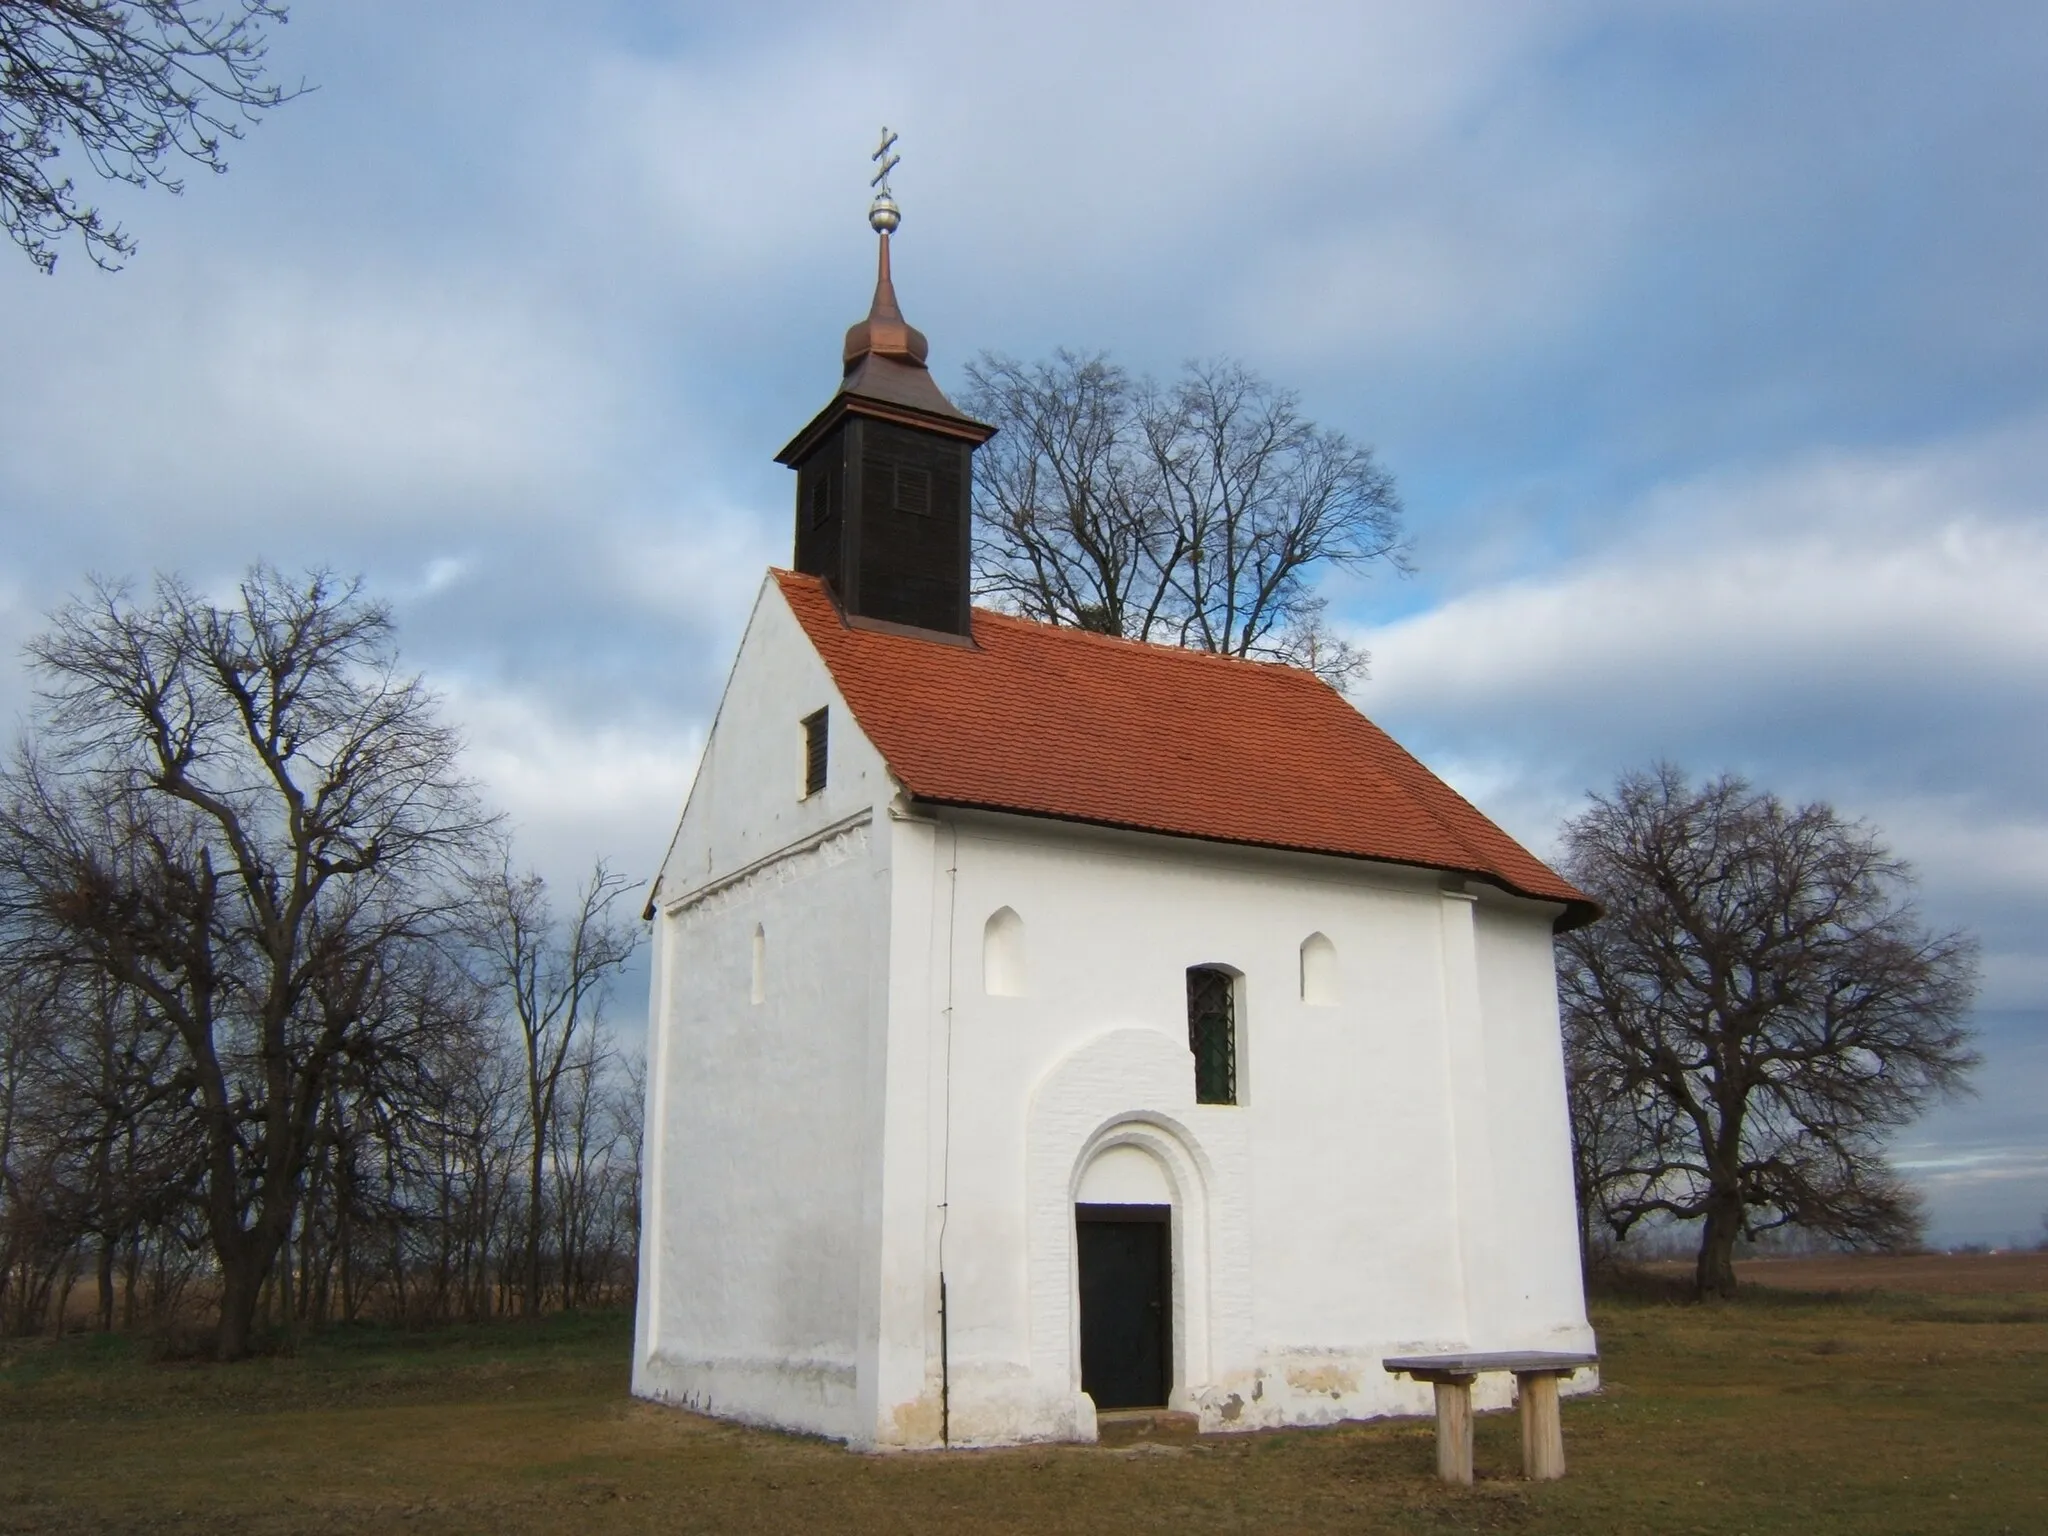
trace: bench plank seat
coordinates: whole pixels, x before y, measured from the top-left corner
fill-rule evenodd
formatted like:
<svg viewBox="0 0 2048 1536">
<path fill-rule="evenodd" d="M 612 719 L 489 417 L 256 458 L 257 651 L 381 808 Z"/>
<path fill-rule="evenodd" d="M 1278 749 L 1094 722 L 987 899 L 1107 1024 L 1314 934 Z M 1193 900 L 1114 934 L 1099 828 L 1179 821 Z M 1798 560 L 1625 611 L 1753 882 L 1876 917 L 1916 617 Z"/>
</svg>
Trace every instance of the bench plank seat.
<svg viewBox="0 0 2048 1536">
<path fill-rule="evenodd" d="M 1520 1375 L 1541 1372 L 1568 1374 L 1597 1363 L 1596 1354 L 1543 1351 L 1497 1352 L 1472 1352 L 1466 1351 L 1386 1358 L 1382 1362 L 1383 1368 L 1392 1373 L 1410 1375 L 1426 1381 L 1437 1375 L 1476 1375 L 1492 1371 L 1505 1371 Z"/>
<path fill-rule="evenodd" d="M 1559 1378 L 1598 1363 L 1596 1354 L 1548 1351 L 1491 1352 L 1453 1351 L 1425 1355 L 1387 1357 L 1381 1362 L 1385 1370 L 1432 1383 L 1435 1390 L 1438 1474 L 1443 1480 L 1469 1485 L 1474 1478 L 1471 1387 L 1479 1373 L 1505 1371 L 1516 1375 L 1525 1478 L 1545 1481 L 1565 1475 L 1558 1389 Z"/>
</svg>

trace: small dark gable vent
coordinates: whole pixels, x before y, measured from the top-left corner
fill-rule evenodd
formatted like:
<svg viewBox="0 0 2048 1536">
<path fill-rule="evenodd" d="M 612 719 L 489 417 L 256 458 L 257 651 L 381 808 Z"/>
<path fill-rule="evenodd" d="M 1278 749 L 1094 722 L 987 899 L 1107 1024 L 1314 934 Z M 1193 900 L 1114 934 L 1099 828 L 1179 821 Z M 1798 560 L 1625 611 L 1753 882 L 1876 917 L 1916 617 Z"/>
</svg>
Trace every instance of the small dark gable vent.
<svg viewBox="0 0 2048 1536">
<path fill-rule="evenodd" d="M 896 511 L 919 516 L 928 516 L 931 512 L 931 476 L 928 469 L 900 463 L 894 466 L 894 483 L 893 506 Z"/>
<path fill-rule="evenodd" d="M 805 797 L 816 795 L 826 787 L 829 709 L 820 709 L 802 720 L 805 739 Z"/>
</svg>

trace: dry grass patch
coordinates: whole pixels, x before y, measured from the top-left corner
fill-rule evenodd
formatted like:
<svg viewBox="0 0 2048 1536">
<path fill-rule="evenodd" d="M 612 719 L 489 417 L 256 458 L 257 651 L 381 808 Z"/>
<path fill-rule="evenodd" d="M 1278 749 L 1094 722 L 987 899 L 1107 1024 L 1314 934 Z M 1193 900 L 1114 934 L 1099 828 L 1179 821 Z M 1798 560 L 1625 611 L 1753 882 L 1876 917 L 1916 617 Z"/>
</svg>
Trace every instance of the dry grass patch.
<svg viewBox="0 0 2048 1536">
<path fill-rule="evenodd" d="M 1864 1255 L 1841 1254 L 1743 1260 L 1736 1265 L 1740 1284 L 1807 1291 L 1855 1291 L 1876 1290 L 1930 1294 L 2048 1294 L 2048 1251 L 2010 1251 L 1968 1254 Z M 1658 1270 L 1692 1276 L 1692 1264 L 1658 1265 Z"/>
<path fill-rule="evenodd" d="M 606 1317 L 408 1339 L 383 1335 L 321 1340 L 297 1356 L 226 1367 L 155 1365 L 118 1341 L 78 1339 L 13 1348 L 0 1374 L 0 1531 L 645 1532 L 1321 1532 L 2036 1532 L 2048 1529 L 2048 1294 L 1825 1296 L 1761 1293 L 1734 1305 L 1702 1307 L 1619 1300 L 1598 1307 L 1607 1390 L 1565 1406 L 1569 1478 L 1541 1488 L 1520 1483 L 1513 1415 L 1482 1416 L 1477 1437 L 1481 1484 L 1467 1492 L 1435 1484 L 1428 1423 L 1395 1421 L 1209 1440 L 1187 1450 L 1050 1448 L 865 1458 L 821 1442 L 736 1428 L 626 1398 L 627 1321 Z"/>
</svg>

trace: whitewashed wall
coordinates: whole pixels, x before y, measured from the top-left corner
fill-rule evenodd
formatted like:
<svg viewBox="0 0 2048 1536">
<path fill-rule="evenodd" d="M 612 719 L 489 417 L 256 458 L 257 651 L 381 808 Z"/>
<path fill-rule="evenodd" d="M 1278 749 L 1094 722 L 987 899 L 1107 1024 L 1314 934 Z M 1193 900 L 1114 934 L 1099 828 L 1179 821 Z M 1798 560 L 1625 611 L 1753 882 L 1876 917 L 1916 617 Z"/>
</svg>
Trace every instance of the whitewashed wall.
<svg viewBox="0 0 2048 1536">
<path fill-rule="evenodd" d="M 874 1242 L 866 1227 L 878 1111 L 869 1070 L 879 1058 L 888 869 L 871 813 L 888 776 L 773 586 L 759 599 L 657 891 L 635 1392 L 728 1416 L 863 1439 L 857 1412 L 863 1276 L 872 1269 Z M 803 799 L 803 716 L 830 707 L 827 789 Z"/>
<path fill-rule="evenodd" d="M 1174 1401 L 1219 1431 L 1428 1409 L 1428 1388 L 1386 1377 L 1381 1356 L 1440 1347 L 1590 1348 L 1578 1273 L 1549 924 L 1557 909 L 1420 871 L 906 805 L 773 586 L 760 599 L 661 883 L 652 1015 L 643 1274 L 634 1390 L 735 1417 L 818 1431 L 870 1448 L 1093 1437 L 1093 1413 L 1080 1391 L 1071 1205 L 1082 1189 L 1165 1190 L 1174 1209 Z M 1186 1036 L 1185 971 L 1204 963 L 1240 972 L 1239 1106 L 1196 1105 Z M 801 800 L 801 717 L 831 707 L 831 774 L 824 794 Z M 1303 999 L 1300 945 L 1319 932 L 1335 950 L 1331 1002 Z M 767 948 L 761 1002 L 751 1002 L 755 925 Z M 939 1279 L 944 1270 L 949 1368 L 942 1377 Z M 988 919 L 1006 908 L 999 953 L 984 951 Z M 1482 1404 L 1505 1402 L 1505 1379 L 1482 1383 Z"/>
<path fill-rule="evenodd" d="M 1437 874 L 960 813 L 937 836 L 958 846 L 936 901 L 954 938 L 947 1261 L 953 1438 L 970 1444 L 1088 1433 L 1079 1383 L 1070 1207 L 1096 1149 L 1142 1147 L 1173 1194 L 1175 1405 L 1197 1411 L 1212 1430 L 1427 1410 L 1429 1389 L 1385 1376 L 1383 1355 L 1440 1347 L 1590 1348 L 1578 1272 L 1550 939 L 1555 908 L 1486 889 L 1446 892 Z M 1214 963 L 1240 972 L 1239 1106 L 1196 1105 L 1186 1035 L 1185 970 Z M 990 996 L 982 986 L 985 922 L 1006 907 L 1022 921 L 1022 996 Z M 1337 952 L 1337 1000 L 1321 1005 L 1302 999 L 1300 945 L 1319 932 Z M 1482 1401 L 1505 1402 L 1504 1377 Z"/>
</svg>

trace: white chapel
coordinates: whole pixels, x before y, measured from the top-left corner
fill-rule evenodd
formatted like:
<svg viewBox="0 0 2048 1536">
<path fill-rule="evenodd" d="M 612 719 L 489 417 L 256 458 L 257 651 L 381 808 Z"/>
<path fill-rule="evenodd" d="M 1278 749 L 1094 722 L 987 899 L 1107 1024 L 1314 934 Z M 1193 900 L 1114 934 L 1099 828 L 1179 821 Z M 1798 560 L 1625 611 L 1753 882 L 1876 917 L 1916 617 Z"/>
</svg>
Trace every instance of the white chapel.
<svg viewBox="0 0 2048 1536">
<path fill-rule="evenodd" d="M 890 276 L 890 210 L 871 314 L 847 334 L 841 388 L 778 456 L 796 472 L 794 569 L 767 571 L 649 908 L 654 927 L 634 1392 L 705 1412 L 886 1449 L 1095 1439 L 1098 1411 L 1154 1407 L 1191 1412 L 1212 1433 L 1427 1410 L 1429 1389 L 1383 1370 L 1386 1356 L 1435 1350 L 1591 1350 L 1577 1250 L 1552 934 L 1594 916 L 1593 907 L 1310 672 L 1113 639 L 973 608 L 969 588 L 971 462 L 992 430 L 955 410 L 926 370 L 927 340 L 901 317 Z"/>
</svg>

